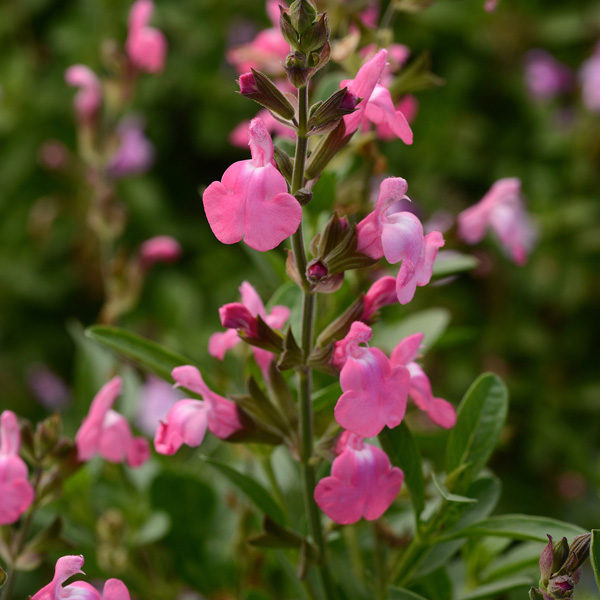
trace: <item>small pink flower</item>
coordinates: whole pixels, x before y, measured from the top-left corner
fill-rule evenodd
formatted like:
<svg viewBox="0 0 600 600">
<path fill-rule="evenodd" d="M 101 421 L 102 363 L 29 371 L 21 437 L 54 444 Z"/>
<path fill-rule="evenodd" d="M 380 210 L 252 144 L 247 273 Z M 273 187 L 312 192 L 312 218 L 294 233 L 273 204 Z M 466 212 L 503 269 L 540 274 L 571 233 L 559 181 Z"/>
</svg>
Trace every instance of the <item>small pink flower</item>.
<svg viewBox="0 0 600 600">
<path fill-rule="evenodd" d="M 154 265 L 156 262 L 169 263 L 177 261 L 181 256 L 182 249 L 178 241 L 170 236 L 163 235 L 151 238 L 142 243 L 139 250 L 139 258 L 142 268 L 147 269 Z"/>
<path fill-rule="evenodd" d="M 346 357 L 340 375 L 340 383 L 343 392 L 334 409 L 335 419 L 339 425 L 358 435 L 365 437 L 375 436 L 386 426 L 393 428 L 400 424 L 405 414 L 410 377 L 409 371 L 402 365 L 392 367 L 389 360 L 382 351 L 376 348 L 367 348 L 358 345 L 368 341 L 372 335 L 370 327 L 359 321 L 352 324 L 349 334 L 339 343 Z"/>
<path fill-rule="evenodd" d="M 416 117 L 418 111 L 419 105 L 418 101 L 414 95 L 406 95 L 396 104 L 395 109 L 403 114 L 409 124 L 413 122 Z M 377 137 L 382 140 L 387 141 L 394 140 L 397 136 L 391 128 L 385 121 L 376 126 Z"/>
<path fill-rule="evenodd" d="M 582 65 L 579 75 L 582 87 L 582 99 L 585 106 L 591 111 L 596 112 L 600 112 L 600 43 L 597 43 L 594 54 Z"/>
<path fill-rule="evenodd" d="M 499 0 L 486 0 L 484 7 L 484 9 L 488 12 L 494 12 L 499 4 Z"/>
<path fill-rule="evenodd" d="M 256 317 L 260 316 L 269 326 L 275 329 L 281 329 L 289 317 L 290 311 L 286 306 L 280 305 L 274 306 L 271 312 L 267 314 L 263 303 L 252 285 L 244 281 L 240 287 L 242 303 L 233 303 L 225 305 L 219 310 L 223 326 L 230 329 L 225 332 L 219 332 L 212 334 L 209 340 L 208 350 L 210 355 L 222 360 L 227 350 L 231 349 L 241 341 L 236 330 L 241 329 L 251 337 L 256 337 Z M 274 357 L 272 353 L 261 348 L 253 347 L 252 349 L 257 363 L 265 375 L 268 371 L 269 366 Z"/>
<path fill-rule="evenodd" d="M 452 428 L 456 422 L 456 413 L 454 407 L 444 399 L 433 396 L 429 379 L 420 366 L 415 362 L 424 336 L 420 333 L 416 333 L 402 340 L 395 348 L 391 355 L 390 360 L 392 367 L 402 365 L 406 367 L 410 374 L 410 384 L 408 396 L 416 403 L 420 410 L 425 411 L 433 422 L 445 428 Z"/>
<path fill-rule="evenodd" d="M 262 109 L 257 113 L 256 118 L 260 118 L 263 122 L 269 133 L 275 136 L 285 137 L 291 139 L 295 139 L 295 135 L 294 131 L 279 121 L 266 109 Z M 230 134 L 229 139 L 232 145 L 241 148 L 247 148 L 249 140 L 249 131 L 250 121 L 242 121 Z"/>
<path fill-rule="evenodd" d="M 166 56 L 167 46 L 166 38 L 162 32 L 148 25 L 154 11 L 154 3 L 150 0 L 136 0 L 130 11 L 128 36 L 126 42 L 126 51 L 133 65 L 143 71 L 150 73 L 158 73 L 163 70 Z"/>
<path fill-rule="evenodd" d="M 458 217 L 458 231 L 459 237 L 469 244 L 475 244 L 482 240 L 488 228 L 492 229 L 499 238 L 501 243 L 516 264 L 521 265 L 526 263 L 528 254 L 535 243 L 536 233 L 535 227 L 525 209 L 521 195 L 521 181 L 516 178 L 507 178 L 496 181 L 480 202 L 460 213 Z"/>
<path fill-rule="evenodd" d="M 413 138 L 412 132 L 403 114 L 395 109 L 390 93 L 386 88 L 378 84 L 386 64 L 388 50 L 382 49 L 364 64 L 358 72 L 354 80 L 345 80 L 340 83 L 341 88 L 345 87 L 362 100 L 358 105 L 357 110 L 344 118 L 347 133 L 351 133 L 357 130 L 361 125 L 365 125 L 370 122 L 380 126 L 385 124 L 392 130 L 394 134 L 407 144 L 412 144 Z"/>
<path fill-rule="evenodd" d="M 434 263 L 438 250 L 445 244 L 441 232 L 434 231 L 424 236 L 422 224 L 414 214 L 404 211 L 398 212 L 399 203 L 406 198 L 407 184 L 403 178 L 387 178 L 380 184 L 380 191 L 375 210 L 362 220 L 357 226 L 358 236 L 358 251 L 377 259 L 384 256 L 391 265 L 403 261 L 396 279 L 396 292 L 398 300 L 401 304 L 406 304 L 412 300 L 417 286 L 423 286 L 430 282 Z"/>
<path fill-rule="evenodd" d="M 273 144 L 263 121 L 256 117 L 251 122 L 249 129 L 250 145 L 252 160 L 237 161 L 225 171 L 221 182 L 213 182 L 208 186 L 203 195 L 204 208 L 213 233 L 222 243 L 229 244 L 239 242 L 243 238 L 247 245 L 259 251 L 266 251 L 272 249 L 296 231 L 302 219 L 302 209 L 297 200 L 287 192 L 287 185 L 283 176 L 276 168 L 273 161 Z"/>
<path fill-rule="evenodd" d="M 141 174 L 145 173 L 151 166 L 154 161 L 155 152 L 154 147 L 150 141 L 145 137 L 141 122 L 135 118 L 130 117 L 125 119 L 118 127 L 119 139 L 119 146 L 109 160 L 107 166 L 107 171 L 111 177 L 117 178 Z"/>
<path fill-rule="evenodd" d="M 166 422 L 161 422 L 156 432 L 154 442 L 157 453 L 169 455 L 173 454 L 184 444 L 193 447 L 200 445 L 204 438 L 207 428 L 216 436 L 222 439 L 226 439 L 243 428 L 237 409 L 234 403 L 210 390 L 204 381 L 198 369 L 192 366 L 182 366 L 174 369 L 172 375 L 177 384 L 201 396 L 203 401 L 188 399 L 181 400 L 172 407 L 167 416 Z"/>
<path fill-rule="evenodd" d="M 536 49 L 527 53 L 525 60 L 525 81 L 530 95 L 537 100 L 550 100 L 561 93 L 569 91 L 573 83 L 573 75 L 570 69 L 565 65 L 555 59 L 552 55 L 545 51 L 540 49 Z"/>
<path fill-rule="evenodd" d="M 74 105 L 80 122 L 87 124 L 94 121 L 100 108 L 102 101 L 102 85 L 100 81 L 93 71 L 85 65 L 77 64 L 68 68 L 65 73 L 65 80 L 68 85 L 81 88 L 74 97 Z"/>
<path fill-rule="evenodd" d="M 0 525 L 7 525 L 16 522 L 32 503 L 34 498 L 34 490 L 28 480 L 27 466 L 19 456 L 20 442 L 20 432 L 16 416 L 12 411 L 4 410 L 0 417 Z"/>
<path fill-rule="evenodd" d="M 109 462 L 118 463 L 125 460 L 130 467 L 138 467 L 148 460 L 150 452 L 148 442 L 143 438 L 133 436 L 129 423 L 124 417 L 111 408 L 117 397 L 121 393 L 122 381 L 120 377 L 115 377 L 102 387 L 92 402 L 88 415 L 84 420 L 76 435 L 75 440 L 78 450 L 78 458 L 82 461 L 89 461 L 94 455 L 99 454 Z"/>
<path fill-rule="evenodd" d="M 362 318 L 363 321 L 368 321 L 384 306 L 397 303 L 396 286 L 396 281 L 394 277 L 390 276 L 384 276 L 377 280 L 368 290 L 364 298 L 364 306 Z"/>
<path fill-rule="evenodd" d="M 181 392 L 165 381 L 154 376 L 149 375 L 143 387 L 140 392 L 138 406 L 135 421 L 137 427 L 144 433 L 149 436 L 154 436 L 157 428 L 162 420 L 166 419 L 169 411 L 179 400 L 183 399 Z"/>
<path fill-rule="evenodd" d="M 331 476 L 323 478 L 315 487 L 314 496 L 317 505 L 330 519 L 340 524 L 353 524 L 363 517 L 368 520 L 378 519 L 390 507 L 400 490 L 404 477 L 402 470 L 397 467 L 391 467 L 389 459 L 383 450 L 364 442 L 363 438 L 346 431 L 342 435 L 337 447 L 339 454 L 333 461 Z"/>
</svg>

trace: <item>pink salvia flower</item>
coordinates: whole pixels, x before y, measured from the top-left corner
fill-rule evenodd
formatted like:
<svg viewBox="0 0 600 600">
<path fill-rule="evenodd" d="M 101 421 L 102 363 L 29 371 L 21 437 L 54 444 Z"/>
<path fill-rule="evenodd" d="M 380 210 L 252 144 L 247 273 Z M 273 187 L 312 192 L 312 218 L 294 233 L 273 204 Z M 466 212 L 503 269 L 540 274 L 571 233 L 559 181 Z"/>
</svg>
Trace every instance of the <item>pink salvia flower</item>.
<svg viewBox="0 0 600 600">
<path fill-rule="evenodd" d="M 177 261 L 181 256 L 182 250 L 178 241 L 170 236 L 163 235 L 151 238 L 142 243 L 139 250 L 139 259 L 142 268 L 147 269 L 158 262 L 167 263 L 171 263 Z"/>
<path fill-rule="evenodd" d="M 12 411 L 4 410 L 0 417 L 0 525 L 7 525 L 16 522 L 32 503 L 34 498 L 34 490 L 28 479 L 27 465 L 19 456 L 20 442 L 20 432 L 16 416 Z"/>
<path fill-rule="evenodd" d="M 84 563 L 84 556 L 74 556 L 65 556 L 58 559 L 55 568 L 55 574 L 51 582 L 36 593 L 31 600 L 100 600 L 100 594 L 96 589 L 82 582 L 72 583 L 63 587 L 64 582 L 76 574 L 83 574 L 82 567 Z"/>
<path fill-rule="evenodd" d="M 104 385 L 92 401 L 88 415 L 84 420 L 75 437 L 79 461 L 89 461 L 94 455 L 99 454 L 107 461 L 117 463 L 125 460 L 130 467 L 138 467 L 148 460 L 150 453 L 148 443 L 145 438 L 133 436 L 129 423 L 122 415 L 112 410 L 112 406 L 121 392 L 122 382 L 121 378 L 117 376 Z"/>
<path fill-rule="evenodd" d="M 394 277 L 390 276 L 384 276 L 377 280 L 369 289 L 365 295 L 364 300 L 364 305 L 362 317 L 362 321 L 368 321 L 384 306 L 397 303 L 396 286 L 396 281 Z"/>
<path fill-rule="evenodd" d="M 276 304 L 268 315 L 263 303 L 256 291 L 249 282 L 243 282 L 239 289 L 242 297 L 242 303 L 233 303 L 225 305 L 219 309 L 222 325 L 230 329 L 228 331 L 214 333 L 209 340 L 208 350 L 210 355 L 223 360 L 226 351 L 237 345 L 241 340 L 237 332 L 239 328 L 251 337 L 256 337 L 256 317 L 260 316 L 271 328 L 282 329 L 291 312 L 286 306 Z M 253 347 L 254 358 L 265 375 L 274 356 L 271 352 L 257 347 Z"/>
<path fill-rule="evenodd" d="M 536 230 L 530 218 L 525 209 L 521 195 L 521 181 L 517 178 L 506 178 L 496 181 L 480 202 L 460 213 L 458 217 L 458 231 L 459 237 L 469 244 L 475 244 L 482 240 L 489 227 L 494 231 L 505 249 L 516 264 L 521 265 L 526 263 L 527 257 L 535 242 Z"/>
<path fill-rule="evenodd" d="M 414 214 L 404 211 L 398 212 L 398 204 L 406 198 L 407 184 L 403 178 L 387 178 L 382 182 L 375 210 L 362 220 L 357 226 L 358 236 L 358 251 L 377 259 L 384 256 L 391 265 L 402 261 L 396 281 L 396 292 L 398 300 L 401 304 L 406 304 L 412 300 L 417 286 L 423 286 L 430 282 L 434 263 L 438 250 L 445 244 L 441 232 L 434 231 L 424 236 L 422 224 Z"/>
<path fill-rule="evenodd" d="M 581 81 L 582 89 L 582 99 L 585 106 L 591 111 L 596 112 L 600 112 L 600 42 L 596 46 L 594 54 L 585 62 L 581 68 L 579 76 Z"/>
<path fill-rule="evenodd" d="M 169 411 L 178 401 L 183 399 L 182 393 L 167 382 L 154 376 L 150 375 L 147 379 L 139 394 L 139 400 L 135 420 L 136 426 L 148 436 L 153 436 L 162 420 L 166 419 Z"/>
<path fill-rule="evenodd" d="M 484 9 L 488 12 L 494 12 L 499 4 L 499 0 L 486 0 L 484 7 Z"/>
<path fill-rule="evenodd" d="M 79 119 L 81 123 L 88 124 L 95 119 L 100 108 L 102 100 L 102 85 L 100 81 L 93 71 L 85 65 L 77 64 L 68 68 L 65 73 L 65 80 L 68 85 L 81 88 L 74 97 L 74 106 Z"/>
<path fill-rule="evenodd" d="M 117 149 L 110 159 L 107 165 L 107 171 L 111 177 L 117 178 L 141 174 L 145 173 L 151 166 L 154 161 L 155 152 L 154 147 L 150 141 L 145 137 L 141 121 L 133 117 L 125 118 L 118 128 L 119 136 L 119 145 Z"/>
<path fill-rule="evenodd" d="M 295 139 L 295 135 L 294 131 L 279 121 L 266 109 L 262 109 L 257 113 L 256 117 L 262 120 L 271 135 L 285 137 L 291 139 Z M 245 149 L 248 145 L 248 134 L 250 121 L 243 121 L 230 133 L 229 138 L 231 144 L 237 147 Z"/>
<path fill-rule="evenodd" d="M 407 144 L 412 144 L 413 138 L 412 132 L 403 114 L 395 109 L 390 93 L 386 88 L 378 84 L 386 64 L 388 50 L 382 49 L 360 68 L 354 80 L 345 80 L 340 83 L 341 88 L 345 87 L 362 100 L 353 113 L 344 117 L 346 132 L 351 133 L 357 130 L 361 125 L 366 126 L 370 121 L 376 125 L 387 125 L 394 133 L 398 137 Z"/>
<path fill-rule="evenodd" d="M 331 476 L 323 478 L 315 487 L 314 496 L 317 505 L 330 519 L 340 524 L 353 524 L 363 517 L 368 520 L 378 519 L 390 507 L 400 490 L 404 477 L 402 470 L 397 467 L 391 467 L 389 459 L 383 450 L 364 442 L 363 438 L 346 431 L 342 435 L 337 447 L 339 454 L 333 461 Z"/>
<path fill-rule="evenodd" d="M 429 379 L 420 366 L 415 362 L 424 337 L 422 333 L 416 333 L 404 339 L 396 346 L 391 355 L 390 360 L 392 367 L 400 365 L 406 366 L 410 374 L 410 385 L 408 395 L 413 400 L 420 410 L 425 411 L 433 422 L 445 428 L 452 428 L 456 422 L 456 413 L 454 407 L 444 399 L 433 396 Z"/>
<path fill-rule="evenodd" d="M 543 101 L 552 99 L 561 93 L 569 91 L 573 83 L 573 75 L 570 69 L 565 65 L 557 60 L 550 54 L 544 50 L 540 49 L 536 49 L 528 52 L 525 58 L 525 81 L 530 95 L 536 99 Z"/>
<path fill-rule="evenodd" d="M 132 6 L 129 16 L 129 29 L 126 44 L 126 50 L 132 64 L 140 70 L 150 73 L 158 73 L 163 70 L 166 56 L 167 46 L 166 38 L 162 32 L 148 25 L 154 11 L 154 5 L 152 0 L 137 0 Z"/>
<path fill-rule="evenodd" d="M 207 429 L 216 436 L 222 439 L 226 439 L 243 428 L 236 406 L 233 402 L 213 392 L 205 383 L 198 369 L 192 366 L 182 366 L 174 369 L 172 375 L 177 384 L 201 396 L 203 400 L 184 399 L 177 402 L 169 412 L 165 422 L 161 422 L 156 432 L 154 442 L 157 453 L 169 455 L 173 454 L 184 444 L 195 447 L 202 443 Z"/>
<path fill-rule="evenodd" d="M 297 230 L 302 218 L 302 209 L 297 200 L 287 192 L 287 185 L 285 179 L 275 166 L 273 160 L 273 146 L 271 138 L 262 120 L 257 117 L 251 121 L 249 129 L 250 146 L 252 159 L 236 162 L 225 171 L 221 182 L 213 182 L 208 186 L 203 195 L 204 208 L 211 228 L 218 240 L 228 245 L 244 240 L 248 246 L 260 251 L 271 250 Z"/>
<path fill-rule="evenodd" d="M 352 324 L 350 331 L 340 346 L 344 350 L 346 359 L 340 374 L 340 383 L 343 392 L 334 409 L 335 419 L 340 426 L 362 437 L 371 437 L 377 435 L 386 426 L 393 428 L 400 424 L 405 414 L 410 377 L 407 367 L 400 365 L 392 368 L 389 360 L 380 349 L 358 346 L 367 342 L 372 337 L 371 328 L 358 320 Z"/>
</svg>

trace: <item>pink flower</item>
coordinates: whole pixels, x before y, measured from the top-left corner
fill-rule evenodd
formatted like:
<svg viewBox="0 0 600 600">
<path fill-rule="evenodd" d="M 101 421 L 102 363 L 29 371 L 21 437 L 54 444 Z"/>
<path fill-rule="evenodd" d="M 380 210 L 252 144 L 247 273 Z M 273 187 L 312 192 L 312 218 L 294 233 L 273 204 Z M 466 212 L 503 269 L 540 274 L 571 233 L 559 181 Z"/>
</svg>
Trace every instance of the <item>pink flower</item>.
<svg viewBox="0 0 600 600">
<path fill-rule="evenodd" d="M 430 282 L 434 262 L 438 251 L 444 244 L 442 234 L 436 230 L 424 236 L 422 224 L 414 214 L 404 211 L 398 212 L 398 204 L 406 198 L 407 184 L 403 178 L 387 178 L 380 184 L 380 191 L 375 210 L 362 220 L 357 226 L 358 236 L 358 251 L 377 259 L 384 256 L 391 265 L 403 261 L 396 280 L 396 292 L 398 300 L 401 304 L 406 304 L 412 300 L 417 286 L 423 286 Z"/>
<path fill-rule="evenodd" d="M 32 503 L 34 498 L 34 490 L 28 480 L 27 466 L 19 455 L 20 441 L 20 432 L 16 416 L 12 411 L 4 410 L 0 417 L 0 525 L 7 525 L 16 522 Z"/>
<path fill-rule="evenodd" d="M 359 321 L 352 323 L 349 334 L 339 344 L 345 355 L 345 360 L 340 375 L 341 388 L 343 392 L 334 409 L 335 418 L 339 425 L 362 437 L 371 437 L 377 435 L 386 425 L 390 428 L 396 427 L 403 419 L 406 408 L 410 376 L 406 367 L 401 365 L 392 367 L 389 360 L 382 351 L 376 348 L 366 348 L 358 345 L 368 341 L 372 335 L 370 327 Z"/>
<path fill-rule="evenodd" d="M 146 173 L 154 161 L 155 152 L 152 143 L 145 137 L 141 122 L 137 119 L 130 117 L 125 119 L 118 127 L 119 137 L 119 146 L 109 160 L 107 167 L 107 171 L 111 177 L 116 178 Z"/>
<path fill-rule="evenodd" d="M 172 407 L 167 416 L 166 422 L 161 422 L 156 432 L 154 442 L 157 453 L 170 455 L 174 453 L 184 444 L 193 447 L 200 445 L 204 438 L 207 428 L 216 436 L 222 439 L 226 439 L 243 428 L 237 409 L 234 403 L 220 396 L 208 388 L 198 370 L 192 366 L 183 366 L 173 369 L 172 375 L 177 384 L 182 386 L 201 396 L 203 401 L 188 399 L 181 400 Z"/>
<path fill-rule="evenodd" d="M 420 333 L 416 333 L 402 340 L 393 351 L 390 358 L 392 368 L 401 365 L 406 367 L 410 374 L 410 384 L 408 396 L 416 403 L 420 410 L 425 411 L 433 422 L 445 428 L 452 428 L 456 422 L 456 413 L 454 407 L 448 402 L 441 398 L 435 398 L 432 393 L 430 381 L 420 366 L 415 362 L 424 336 Z"/>
<path fill-rule="evenodd" d="M 81 88 L 74 97 L 74 105 L 80 122 L 85 123 L 89 123 L 95 119 L 102 102 L 102 86 L 100 81 L 93 71 L 85 65 L 77 64 L 68 68 L 65 73 L 65 80 L 68 85 Z"/>
<path fill-rule="evenodd" d="M 368 520 L 378 519 L 390 506 L 399 492 L 404 478 L 402 470 L 397 467 L 391 467 L 389 459 L 383 450 L 364 442 L 363 438 L 346 431 L 342 435 L 337 447 L 339 454 L 333 461 L 331 476 L 323 478 L 315 488 L 314 497 L 318 506 L 330 519 L 340 524 L 353 524 L 363 517 Z"/>
<path fill-rule="evenodd" d="M 368 321 L 384 306 L 397 303 L 396 286 L 396 281 L 394 277 L 390 276 L 384 276 L 377 280 L 368 290 L 364 298 L 364 305 L 362 319 L 364 321 Z"/>
<path fill-rule="evenodd" d="M 484 9 L 488 12 L 494 12 L 498 6 L 499 0 L 486 0 L 484 7 Z"/>
<path fill-rule="evenodd" d="M 521 181 L 517 178 L 506 178 L 496 181 L 480 202 L 460 213 L 458 217 L 458 231 L 459 237 L 469 244 L 475 244 L 482 240 L 488 228 L 494 230 L 501 243 L 516 264 L 521 265 L 526 263 L 528 254 L 535 243 L 536 231 L 532 222 L 524 207 L 521 195 Z"/>
<path fill-rule="evenodd" d="M 394 134 L 407 144 L 412 144 L 413 138 L 412 132 L 403 114 L 395 109 L 390 93 L 386 88 L 378 84 L 386 64 L 387 50 L 382 49 L 364 64 L 358 72 L 354 80 L 345 80 L 340 83 L 341 88 L 345 87 L 362 100 L 358 105 L 357 110 L 344 118 L 347 133 L 351 133 L 357 130 L 361 125 L 365 126 L 369 122 L 379 125 L 386 125 L 392 130 Z"/>
<path fill-rule="evenodd" d="M 179 242 L 171 236 L 162 235 L 151 238 L 142 243 L 139 250 L 139 258 L 142 268 L 147 269 L 154 265 L 156 262 L 171 263 L 176 261 L 180 258 L 182 250 Z"/>
<path fill-rule="evenodd" d="M 296 231 L 302 219 L 302 209 L 297 200 L 287 192 L 287 185 L 284 178 L 273 164 L 273 144 L 263 121 L 256 117 L 251 122 L 249 129 L 250 145 L 252 160 L 237 161 L 225 171 L 221 182 L 213 182 L 208 186 L 203 195 L 204 208 L 213 233 L 223 243 L 230 244 L 238 242 L 243 238 L 247 245 L 259 251 L 266 251 L 272 249 Z"/>
<path fill-rule="evenodd" d="M 596 46 L 595 52 L 582 66 L 580 72 L 580 77 L 582 88 L 582 99 L 585 106 L 591 111 L 600 112 L 600 42 Z"/>
<path fill-rule="evenodd" d="M 96 588 L 85 582 L 77 581 L 65 586 L 62 584 L 68 579 L 77 574 L 83 574 L 81 568 L 85 562 L 83 556 L 65 556 L 58 559 L 55 569 L 55 574 L 52 582 L 47 585 L 36 593 L 31 600 L 130 600 L 130 595 L 124 583 L 117 579 L 110 579 L 105 582 L 102 596 Z"/>
<path fill-rule="evenodd" d="M 162 420 L 166 419 L 169 411 L 179 400 L 183 399 L 181 392 L 165 381 L 154 376 L 149 375 L 139 395 L 138 407 L 135 419 L 136 426 L 148 436 L 154 436 L 155 433 Z"/>
<path fill-rule="evenodd" d="M 413 122 L 418 112 L 419 104 L 415 96 L 411 95 L 406 95 L 395 105 L 396 111 L 400 111 L 404 116 L 409 124 Z M 382 122 L 376 126 L 377 137 L 382 140 L 387 141 L 395 139 L 396 135 L 388 123 Z"/>
<path fill-rule="evenodd" d="M 294 131 L 280 122 L 266 109 L 262 109 L 257 113 L 256 118 L 260 118 L 263 122 L 269 133 L 276 136 L 286 137 L 290 139 L 295 139 L 295 135 Z M 229 139 L 232 145 L 242 148 L 248 147 L 250 121 L 242 121 L 230 134 Z"/>
<path fill-rule="evenodd" d="M 267 314 L 263 303 L 252 285 L 247 282 L 243 282 L 239 289 L 242 297 L 242 304 L 236 303 L 224 305 L 219 311 L 221 317 L 222 325 L 230 329 L 225 332 L 219 332 L 212 334 L 209 340 L 208 350 L 210 355 L 223 360 L 226 351 L 237 345 L 241 340 L 237 332 L 240 328 L 251 337 L 256 337 L 256 317 L 260 316 L 269 326 L 275 329 L 281 329 L 289 318 L 290 310 L 285 306 L 280 305 L 274 306 L 271 312 Z M 254 358 L 265 375 L 274 356 L 271 352 L 257 347 L 253 347 Z"/>
<path fill-rule="evenodd" d="M 571 70 L 562 63 L 556 60 L 552 55 L 545 51 L 540 49 L 536 49 L 527 53 L 525 60 L 525 81 L 530 95 L 539 100 L 550 100 L 559 94 L 568 91 L 572 87 L 573 77 Z"/>
<path fill-rule="evenodd" d="M 110 462 L 118 463 L 125 460 L 130 467 L 139 467 L 149 458 L 149 445 L 143 437 L 134 437 L 128 422 L 124 417 L 111 408 L 117 397 L 121 392 L 122 382 L 121 378 L 117 376 L 104 385 L 92 401 L 88 415 L 84 420 L 76 435 L 75 440 L 78 450 L 78 458 L 82 461 L 89 461 L 94 455 L 99 454 Z"/>
<path fill-rule="evenodd" d="M 154 5 L 152 0 L 136 0 L 130 11 L 128 36 L 126 42 L 126 51 L 133 65 L 143 71 L 150 73 L 158 73 L 163 70 L 166 56 L 167 46 L 166 38 L 162 32 L 148 25 L 154 11 Z"/>
</svg>

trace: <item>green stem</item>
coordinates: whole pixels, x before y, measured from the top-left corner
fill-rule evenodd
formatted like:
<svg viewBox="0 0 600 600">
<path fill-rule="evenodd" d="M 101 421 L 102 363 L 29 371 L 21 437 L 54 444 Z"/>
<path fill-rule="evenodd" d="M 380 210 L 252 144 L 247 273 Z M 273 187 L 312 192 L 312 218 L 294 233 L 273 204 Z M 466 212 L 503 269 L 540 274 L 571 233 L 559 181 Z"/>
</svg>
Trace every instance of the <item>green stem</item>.
<svg viewBox="0 0 600 600">
<path fill-rule="evenodd" d="M 316 480 L 314 467 L 311 463 L 313 452 L 313 418 L 311 397 L 312 387 L 312 371 L 307 362 L 313 344 L 315 297 L 311 291 L 306 276 L 307 259 L 301 224 L 292 239 L 294 257 L 302 282 L 303 303 L 302 316 L 301 347 L 303 355 L 303 364 L 297 370 L 299 406 L 299 423 L 301 446 L 300 451 L 304 501 L 310 535 L 319 549 L 319 572 L 322 584 L 327 600 L 334 600 L 336 596 L 335 587 L 327 563 L 327 547 L 323 532 L 319 510 L 314 499 L 314 491 Z M 307 132 L 308 106 L 308 90 L 306 86 L 298 90 L 298 133 L 292 179 L 291 193 L 294 194 L 304 186 L 306 157 L 308 145 Z"/>
<path fill-rule="evenodd" d="M 373 539 L 373 553 L 375 582 L 375 597 L 379 600 L 387 600 L 387 576 L 384 551 L 381 537 L 377 528 L 377 523 L 372 523 Z"/>
<path fill-rule="evenodd" d="M 429 548 L 429 543 L 424 542 L 421 538 L 417 536 L 412 541 L 398 562 L 397 562 L 392 574 L 391 581 L 400 588 L 408 582 L 420 564 L 426 553 Z"/>
</svg>

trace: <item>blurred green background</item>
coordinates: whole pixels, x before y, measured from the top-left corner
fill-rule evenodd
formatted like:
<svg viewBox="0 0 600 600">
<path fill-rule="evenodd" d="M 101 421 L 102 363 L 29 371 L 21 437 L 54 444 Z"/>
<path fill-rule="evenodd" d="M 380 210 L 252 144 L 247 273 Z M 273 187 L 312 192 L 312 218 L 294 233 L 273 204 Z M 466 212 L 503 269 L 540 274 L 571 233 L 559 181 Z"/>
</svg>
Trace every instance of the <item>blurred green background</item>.
<svg viewBox="0 0 600 600">
<path fill-rule="evenodd" d="M 429 51 L 431 69 L 444 83 L 415 93 L 419 103 L 412 147 L 396 141 L 380 145 L 389 174 L 407 178 L 410 196 L 427 219 L 439 210 L 455 215 L 476 202 L 500 177 L 520 177 L 531 214 L 540 227 L 540 239 L 526 267 L 515 267 L 491 237 L 471 251 L 448 230 L 446 248 L 475 253 L 481 267 L 444 285 L 420 288 L 409 306 L 384 308 L 385 326 L 427 308 L 439 307 L 450 323 L 423 361 L 437 395 L 456 403 L 479 372 L 490 369 L 505 378 L 511 394 L 509 424 L 491 466 L 504 482 L 500 510 L 554 516 L 589 528 L 599 524 L 600 330 L 600 116 L 584 108 L 577 84 L 572 91 L 544 103 L 529 96 L 524 77 L 524 57 L 530 49 L 543 48 L 577 72 L 600 37 L 600 3 L 590 0 L 502 0 L 496 13 L 485 13 L 480 0 L 440 0 L 422 12 L 399 12 L 393 20 L 395 40 L 410 47 L 413 59 Z M 107 40 L 125 40 L 128 6 L 117 0 L 23 0 L 0 3 L 0 370 L 1 406 L 38 421 L 49 413 L 30 390 L 31 371 L 42 364 L 70 385 L 73 401 L 63 409 L 67 432 L 73 435 L 92 397 L 114 366 L 113 357 L 83 337 L 83 328 L 95 323 L 103 301 L 98 269 L 82 249 L 81 204 L 89 193 L 76 154 L 77 139 L 72 108 L 73 90 L 63 82 L 66 67 L 83 62 L 100 74 Z M 242 0 L 157 0 L 154 22 L 170 41 L 165 72 L 142 77 L 133 108 L 147 122 L 146 134 L 158 150 L 156 162 L 146 175 L 119 180 L 117 190 L 129 220 L 119 246 L 132 249 L 153 235 L 172 234 L 183 246 L 183 258 L 175 265 L 157 265 L 149 275 L 138 304 L 118 324 L 196 359 L 213 379 L 236 390 L 243 372 L 240 363 L 219 364 L 205 352 L 209 334 L 220 329 L 217 308 L 237 299 L 240 282 L 250 280 L 266 301 L 281 283 L 285 257 L 282 248 L 266 257 L 245 247 L 219 245 L 208 226 L 198 192 L 248 153 L 230 146 L 227 135 L 241 121 L 256 115 L 256 105 L 236 94 L 236 71 L 224 58 L 227 47 L 269 25 L 262 3 Z M 229 586 L 236 573 L 230 537 L 240 535 L 222 515 L 238 501 L 185 450 L 174 460 L 154 460 L 138 474 L 96 462 L 74 476 L 64 501 L 71 512 L 67 535 L 105 576 L 122 576 L 144 598 L 174 598 L 168 579 L 175 570 L 178 590 L 195 587 L 207 594 Z M 61 143 L 68 155 L 66 168 L 53 170 L 43 166 L 39 152 L 50 139 Z M 142 376 L 129 368 L 122 412 L 133 416 Z M 418 438 L 425 452 L 438 453 L 446 433 L 425 428 Z M 348 277 L 337 305 L 345 308 L 359 288 L 356 278 Z M 261 559 L 245 553 L 246 573 L 252 573 Z M 239 526 L 249 517 L 238 507 Z M 32 592 L 21 579 L 23 594 Z M 344 204 L 343 187 L 336 200 Z"/>
</svg>

